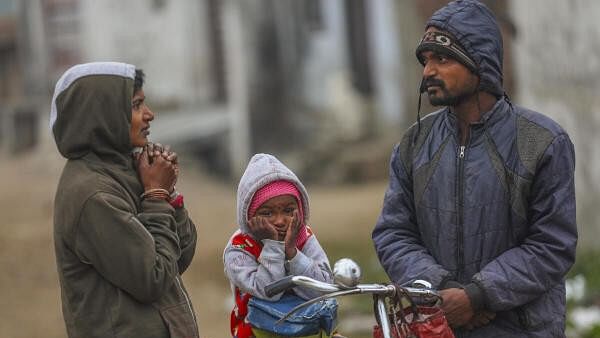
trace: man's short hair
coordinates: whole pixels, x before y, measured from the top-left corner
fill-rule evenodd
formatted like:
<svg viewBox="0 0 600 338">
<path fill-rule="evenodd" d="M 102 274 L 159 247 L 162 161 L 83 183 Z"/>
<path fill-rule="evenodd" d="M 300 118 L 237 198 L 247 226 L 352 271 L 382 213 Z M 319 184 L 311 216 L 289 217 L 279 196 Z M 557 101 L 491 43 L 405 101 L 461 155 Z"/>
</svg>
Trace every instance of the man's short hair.
<svg viewBox="0 0 600 338">
<path fill-rule="evenodd" d="M 138 91 L 142 89 L 144 84 L 145 78 L 145 74 L 142 69 L 136 69 L 135 71 L 134 88 L 133 92 L 134 94 Z"/>
</svg>

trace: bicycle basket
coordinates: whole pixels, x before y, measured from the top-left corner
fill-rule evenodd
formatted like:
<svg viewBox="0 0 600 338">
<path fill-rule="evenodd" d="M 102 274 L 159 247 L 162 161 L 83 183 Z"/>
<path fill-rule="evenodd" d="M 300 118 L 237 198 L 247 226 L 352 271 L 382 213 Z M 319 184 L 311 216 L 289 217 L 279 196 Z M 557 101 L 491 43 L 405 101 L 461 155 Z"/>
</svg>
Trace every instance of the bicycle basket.
<svg viewBox="0 0 600 338">
<path fill-rule="evenodd" d="M 336 299 L 328 299 L 317 302 L 299 310 L 279 324 L 275 324 L 296 306 L 305 302 L 305 300 L 295 295 L 285 294 L 277 301 L 272 302 L 254 297 L 252 297 L 248 303 L 248 313 L 246 320 L 251 326 L 265 331 L 272 332 L 279 335 L 297 337 L 317 334 L 323 329 L 329 336 L 333 331 L 337 324 L 337 309 L 338 305 Z"/>
</svg>

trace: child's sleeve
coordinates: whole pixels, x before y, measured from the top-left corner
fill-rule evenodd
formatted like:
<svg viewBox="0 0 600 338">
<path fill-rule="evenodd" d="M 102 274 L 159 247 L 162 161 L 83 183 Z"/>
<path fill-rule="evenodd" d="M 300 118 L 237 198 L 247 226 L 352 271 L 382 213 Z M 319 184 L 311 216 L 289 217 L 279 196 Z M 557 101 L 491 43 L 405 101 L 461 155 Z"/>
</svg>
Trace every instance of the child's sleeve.
<svg viewBox="0 0 600 338">
<path fill-rule="evenodd" d="M 254 296 L 262 299 L 273 300 L 278 300 L 282 294 L 279 294 L 272 297 L 267 297 L 264 291 L 264 287 L 286 276 L 284 265 L 285 258 L 284 243 L 278 241 L 268 240 L 263 240 L 263 247 L 260 255 L 257 260 L 251 253 L 241 248 L 230 245 L 225 249 L 224 256 L 224 267 L 227 277 L 231 283 L 245 293 L 249 293 Z"/>
<path fill-rule="evenodd" d="M 333 280 L 332 272 L 330 266 L 329 261 L 325 252 L 314 235 L 312 235 L 305 244 L 302 251 L 298 250 L 296 256 L 292 259 L 286 262 L 286 275 L 302 275 L 321 281 L 331 283 Z M 309 299 L 317 297 L 321 295 L 321 293 L 305 288 L 295 287 L 294 291 L 297 295 L 305 299 Z"/>
</svg>

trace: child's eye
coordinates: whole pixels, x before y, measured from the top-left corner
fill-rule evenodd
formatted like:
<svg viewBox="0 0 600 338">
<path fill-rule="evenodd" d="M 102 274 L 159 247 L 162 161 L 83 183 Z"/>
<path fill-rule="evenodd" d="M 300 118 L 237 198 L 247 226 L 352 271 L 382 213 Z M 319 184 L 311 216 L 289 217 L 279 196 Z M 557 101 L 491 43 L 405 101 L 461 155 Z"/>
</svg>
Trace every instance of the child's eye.
<svg viewBox="0 0 600 338">
<path fill-rule="evenodd" d="M 286 214 L 292 214 L 295 209 L 296 208 L 289 207 L 291 208 L 285 208 L 284 211 Z"/>
<path fill-rule="evenodd" d="M 259 211 L 258 214 L 260 216 L 266 217 L 270 217 L 271 216 L 271 212 L 269 211 Z"/>
<path fill-rule="evenodd" d="M 438 55 L 438 60 L 440 63 L 444 63 L 448 61 L 448 57 L 445 55 Z"/>
</svg>

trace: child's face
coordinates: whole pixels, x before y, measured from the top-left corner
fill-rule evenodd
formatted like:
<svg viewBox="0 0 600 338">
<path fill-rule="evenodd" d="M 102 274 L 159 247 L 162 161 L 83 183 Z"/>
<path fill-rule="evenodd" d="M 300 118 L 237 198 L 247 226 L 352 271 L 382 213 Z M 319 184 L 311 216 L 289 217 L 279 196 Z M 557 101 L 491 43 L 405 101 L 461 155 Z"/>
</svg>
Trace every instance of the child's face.
<svg viewBox="0 0 600 338">
<path fill-rule="evenodd" d="M 256 213 L 256 215 L 264 218 L 275 227 L 280 238 L 284 238 L 287 230 L 292 223 L 294 211 L 298 209 L 296 198 L 290 195 L 283 195 L 275 197 L 268 200 L 259 207 Z"/>
</svg>

